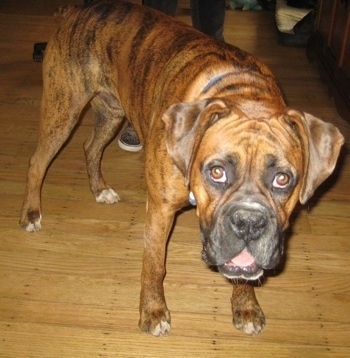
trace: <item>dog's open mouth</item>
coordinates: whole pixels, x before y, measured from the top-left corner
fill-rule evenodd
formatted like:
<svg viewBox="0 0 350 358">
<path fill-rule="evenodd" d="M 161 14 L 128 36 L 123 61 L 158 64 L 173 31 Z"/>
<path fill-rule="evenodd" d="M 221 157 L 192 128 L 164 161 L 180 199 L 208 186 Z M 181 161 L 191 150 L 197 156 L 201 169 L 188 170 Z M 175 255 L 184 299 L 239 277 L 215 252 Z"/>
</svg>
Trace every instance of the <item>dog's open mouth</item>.
<svg viewBox="0 0 350 358">
<path fill-rule="evenodd" d="M 245 249 L 240 253 L 229 261 L 224 264 L 218 267 L 219 271 L 226 277 L 230 279 L 237 279 L 239 278 L 249 280 L 254 280 L 259 278 L 263 273 L 263 269 L 258 266 L 253 256 Z"/>
</svg>

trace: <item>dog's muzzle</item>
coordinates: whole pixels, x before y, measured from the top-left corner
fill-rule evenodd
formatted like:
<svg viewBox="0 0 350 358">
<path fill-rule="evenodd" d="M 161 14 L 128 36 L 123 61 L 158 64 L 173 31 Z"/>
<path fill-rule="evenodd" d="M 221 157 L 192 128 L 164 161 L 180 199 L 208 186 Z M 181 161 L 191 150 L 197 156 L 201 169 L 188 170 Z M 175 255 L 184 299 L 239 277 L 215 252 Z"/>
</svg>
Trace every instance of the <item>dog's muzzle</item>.
<svg viewBox="0 0 350 358">
<path fill-rule="evenodd" d="M 243 205 L 231 207 L 230 210 L 222 211 L 219 216 L 219 219 L 210 233 L 206 233 L 202 230 L 203 251 L 202 255 L 204 260 L 210 265 L 216 266 L 221 273 L 228 278 L 233 279 L 239 279 L 254 280 L 259 278 L 263 273 L 264 269 L 269 269 L 275 267 L 279 261 L 281 254 L 283 243 L 281 246 L 281 236 L 278 229 L 277 219 L 268 208 L 258 205 Z"/>
<path fill-rule="evenodd" d="M 260 210 L 251 210 L 241 209 L 235 211 L 231 217 L 231 223 L 232 229 L 235 235 L 239 240 L 243 240 L 247 245 L 252 240 L 258 240 L 262 235 L 266 229 L 267 221 L 266 215 L 264 215 Z M 259 267 L 254 258 L 248 251 L 249 250 L 245 249 L 232 259 L 219 267 L 219 271 L 223 274 L 228 277 L 234 276 L 240 278 L 249 278 L 252 280 L 256 279 L 263 274 L 263 270 Z"/>
</svg>

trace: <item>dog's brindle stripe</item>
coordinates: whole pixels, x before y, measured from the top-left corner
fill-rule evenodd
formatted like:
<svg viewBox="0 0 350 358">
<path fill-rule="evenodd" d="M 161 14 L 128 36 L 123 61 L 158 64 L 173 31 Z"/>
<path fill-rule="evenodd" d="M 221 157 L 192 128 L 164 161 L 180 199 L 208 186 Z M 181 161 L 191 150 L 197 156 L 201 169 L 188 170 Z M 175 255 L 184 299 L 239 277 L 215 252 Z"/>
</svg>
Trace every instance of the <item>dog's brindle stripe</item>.
<svg viewBox="0 0 350 358">
<path fill-rule="evenodd" d="M 72 59 L 78 59 L 83 63 L 92 69 L 81 73 L 80 77 L 85 89 L 91 97 L 98 95 L 89 88 L 91 82 L 98 82 L 100 86 L 99 91 L 109 93 L 116 92 L 122 102 L 133 102 L 126 116 L 130 118 L 143 118 L 143 123 L 152 119 L 152 114 L 159 116 L 173 103 L 215 96 L 220 98 L 233 89 L 242 98 L 251 101 L 252 93 L 252 75 L 255 82 L 255 100 L 260 101 L 260 94 L 271 98 L 271 102 L 284 106 L 280 91 L 275 84 L 273 74 L 251 55 L 230 45 L 211 39 L 189 26 L 175 22 L 165 15 L 152 11 L 141 11 L 128 2 L 118 5 L 118 12 L 115 11 L 116 5 L 112 3 L 98 2 L 80 13 L 78 19 L 72 24 L 69 17 L 77 8 L 69 8 L 60 12 L 59 16 L 63 16 L 67 18 L 62 27 L 71 26 L 72 31 L 58 30 L 54 40 L 58 42 L 68 42 Z M 97 44 L 104 49 L 105 57 L 95 58 L 92 49 Z M 141 124 L 135 127 L 142 140 L 146 131 Z M 145 51 L 152 52 L 152 61 L 143 61 Z M 127 97 L 129 86 L 138 92 L 131 98 Z M 201 85 L 184 94 L 184 89 L 191 88 L 192 82 Z M 154 103 L 159 112 L 154 113 L 154 108 L 150 108 L 144 103 Z M 224 75 L 213 83 L 213 79 L 223 73 L 232 73 L 233 76 Z M 105 72 L 93 70 L 96 62 Z M 112 36 L 117 26 L 120 36 Z M 85 40 L 86 47 L 75 46 Z M 245 88 L 250 88 L 250 94 L 245 94 Z M 180 80 L 184 84 L 180 87 L 176 85 Z M 124 23 L 133 24 L 133 26 L 123 26 Z M 192 65 L 197 62 L 201 64 L 197 67 Z M 222 70 L 216 69 L 219 62 Z M 234 76 L 238 72 L 246 75 Z M 85 36 L 87 27 L 90 35 Z M 93 11 L 98 17 L 90 15 Z M 122 58 L 128 54 L 128 60 Z M 266 81 L 270 82 L 270 86 L 266 86 Z M 152 45 L 157 40 L 157 47 Z M 129 29 L 135 27 L 135 32 Z M 70 67 L 67 63 L 68 74 Z"/>
</svg>

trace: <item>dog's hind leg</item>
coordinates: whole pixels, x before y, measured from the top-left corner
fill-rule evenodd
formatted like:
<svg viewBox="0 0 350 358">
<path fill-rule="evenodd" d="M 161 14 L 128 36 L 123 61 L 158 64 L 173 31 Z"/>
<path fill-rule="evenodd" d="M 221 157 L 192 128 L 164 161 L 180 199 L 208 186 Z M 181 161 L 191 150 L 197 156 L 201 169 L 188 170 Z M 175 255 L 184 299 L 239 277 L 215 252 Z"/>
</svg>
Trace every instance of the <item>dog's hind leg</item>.
<svg viewBox="0 0 350 358">
<path fill-rule="evenodd" d="M 101 169 L 101 162 L 104 149 L 115 136 L 124 117 L 124 113 L 120 106 L 118 101 L 112 96 L 102 93 L 94 98 L 91 102 L 94 119 L 94 128 L 90 138 L 86 141 L 84 145 L 87 169 L 89 180 L 91 190 L 95 197 L 97 202 L 111 204 L 119 201 L 120 199 L 117 193 L 110 187 L 106 183 L 103 177 Z"/>
<path fill-rule="evenodd" d="M 39 137 L 36 149 L 30 160 L 27 176 L 27 181 L 25 194 L 21 212 L 20 225 L 29 232 L 41 230 L 41 190 L 44 178 L 48 167 L 52 160 L 66 141 L 77 123 L 81 112 L 86 102 L 80 97 L 63 95 L 69 92 L 64 88 L 59 89 L 62 91 L 57 91 L 51 83 L 48 83 L 44 91 L 41 108 L 41 115 Z M 61 97 L 57 94 L 61 92 Z"/>
</svg>

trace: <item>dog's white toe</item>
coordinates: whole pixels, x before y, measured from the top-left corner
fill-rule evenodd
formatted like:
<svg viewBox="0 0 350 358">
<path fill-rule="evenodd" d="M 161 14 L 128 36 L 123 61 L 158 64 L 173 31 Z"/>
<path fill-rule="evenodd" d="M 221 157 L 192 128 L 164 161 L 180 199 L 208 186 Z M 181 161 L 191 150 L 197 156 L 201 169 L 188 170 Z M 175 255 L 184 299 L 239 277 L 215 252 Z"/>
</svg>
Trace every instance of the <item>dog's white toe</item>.
<svg viewBox="0 0 350 358">
<path fill-rule="evenodd" d="M 167 335 L 170 331 L 170 326 L 169 322 L 165 321 L 160 321 L 160 322 L 154 329 L 151 333 L 153 334 L 151 335 L 158 337 L 158 336 Z"/>
<path fill-rule="evenodd" d="M 99 203 L 113 204 L 121 200 L 119 196 L 114 190 L 110 188 L 111 189 L 106 189 L 101 192 L 97 197 L 96 195 L 96 201 Z"/>
<path fill-rule="evenodd" d="M 32 232 L 39 231 L 42 227 L 41 222 L 41 218 L 42 218 L 40 214 L 40 218 L 34 222 L 29 223 L 25 228 L 27 232 Z"/>
<path fill-rule="evenodd" d="M 258 335 L 263 332 L 263 325 L 257 324 L 252 323 L 254 322 L 248 322 L 242 327 L 238 329 L 240 329 L 245 333 L 248 335 L 250 335 L 254 336 Z"/>
</svg>

